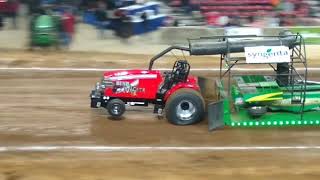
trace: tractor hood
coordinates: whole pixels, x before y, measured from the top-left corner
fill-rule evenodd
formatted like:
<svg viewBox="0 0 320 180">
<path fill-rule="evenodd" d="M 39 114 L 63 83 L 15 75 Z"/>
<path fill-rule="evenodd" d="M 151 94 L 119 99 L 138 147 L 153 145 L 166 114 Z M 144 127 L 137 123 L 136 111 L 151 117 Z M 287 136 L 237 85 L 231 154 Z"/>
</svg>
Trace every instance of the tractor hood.
<svg viewBox="0 0 320 180">
<path fill-rule="evenodd" d="M 109 97 L 120 98 L 124 98 L 145 99 L 155 99 L 156 93 L 160 84 L 162 81 L 162 76 L 160 71 L 152 70 L 120 70 L 118 71 L 109 71 L 104 73 L 104 78 L 102 79 L 101 86 L 104 90 L 104 95 Z"/>
<path fill-rule="evenodd" d="M 154 70 L 120 70 L 116 71 L 108 71 L 104 73 L 104 78 L 105 80 L 114 81 L 130 80 L 139 79 L 156 79 L 161 75 L 160 71 Z"/>
</svg>

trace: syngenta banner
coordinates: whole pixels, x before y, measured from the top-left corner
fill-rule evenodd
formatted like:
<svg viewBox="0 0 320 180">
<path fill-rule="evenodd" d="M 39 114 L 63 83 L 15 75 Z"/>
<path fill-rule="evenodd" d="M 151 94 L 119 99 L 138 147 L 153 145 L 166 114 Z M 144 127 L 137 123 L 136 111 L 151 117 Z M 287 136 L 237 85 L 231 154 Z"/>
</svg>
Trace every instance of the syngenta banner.
<svg viewBox="0 0 320 180">
<path fill-rule="evenodd" d="M 246 64 L 247 63 L 251 63 L 249 64 L 256 63 L 254 64 L 265 63 L 279 63 L 290 62 L 290 51 L 288 47 L 284 46 L 258 46 L 254 47 L 245 47 Z"/>
</svg>

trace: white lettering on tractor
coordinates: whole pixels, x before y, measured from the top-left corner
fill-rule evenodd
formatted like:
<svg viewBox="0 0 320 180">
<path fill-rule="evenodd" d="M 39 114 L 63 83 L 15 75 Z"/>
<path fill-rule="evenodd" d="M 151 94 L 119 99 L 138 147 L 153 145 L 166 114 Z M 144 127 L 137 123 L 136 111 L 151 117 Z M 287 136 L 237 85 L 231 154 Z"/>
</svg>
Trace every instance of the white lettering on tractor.
<svg viewBox="0 0 320 180">
<path fill-rule="evenodd" d="M 136 94 L 138 92 L 144 92 L 145 90 L 145 88 L 140 88 L 138 87 L 139 83 L 139 79 L 138 79 L 134 81 L 130 83 L 131 82 L 123 81 L 116 81 L 115 86 L 113 90 L 116 93 L 129 93 Z"/>
</svg>

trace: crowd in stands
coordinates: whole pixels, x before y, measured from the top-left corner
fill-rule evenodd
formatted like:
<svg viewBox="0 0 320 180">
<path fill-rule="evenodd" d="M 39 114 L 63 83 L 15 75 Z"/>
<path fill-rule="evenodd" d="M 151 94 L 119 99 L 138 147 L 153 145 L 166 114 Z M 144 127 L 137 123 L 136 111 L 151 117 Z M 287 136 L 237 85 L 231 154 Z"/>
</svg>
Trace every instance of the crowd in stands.
<svg viewBox="0 0 320 180">
<path fill-rule="evenodd" d="M 309 25 L 318 25 L 313 23 L 320 17 L 320 0 L 157 0 L 164 2 L 174 9 L 183 9 L 186 14 L 190 14 L 196 11 L 201 13 L 207 25 L 218 27 L 233 26 L 253 26 L 257 27 L 276 26 Z M 3 20 L 6 16 L 12 19 L 12 27 L 16 29 L 17 25 L 16 18 L 20 3 L 27 3 L 30 14 L 34 14 L 42 6 L 54 7 L 60 11 L 63 6 L 68 6 L 73 8 L 75 12 L 84 11 L 90 9 L 96 11 L 96 16 L 100 24 L 99 28 L 107 25 L 108 15 L 106 11 L 135 4 L 143 3 L 148 0 L 0 0 L 0 30 L 3 26 Z"/>
<path fill-rule="evenodd" d="M 217 26 L 254 26 L 258 27 L 273 26 L 286 26 L 299 25 L 300 21 L 297 19 L 309 17 L 314 17 L 310 10 L 312 6 L 310 6 L 311 4 L 316 5 L 320 4 L 320 0 L 171 0 L 166 2 L 171 6 L 185 9 L 187 14 L 193 11 L 200 11 L 204 17 L 208 25 Z"/>
</svg>

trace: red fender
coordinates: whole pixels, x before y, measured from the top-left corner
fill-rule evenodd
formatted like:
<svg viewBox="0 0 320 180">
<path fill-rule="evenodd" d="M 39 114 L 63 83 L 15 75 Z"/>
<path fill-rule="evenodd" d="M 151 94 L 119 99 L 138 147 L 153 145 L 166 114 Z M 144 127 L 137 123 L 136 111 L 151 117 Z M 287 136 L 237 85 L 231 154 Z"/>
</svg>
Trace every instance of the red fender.
<svg viewBox="0 0 320 180">
<path fill-rule="evenodd" d="M 169 97 L 178 90 L 183 88 L 186 89 L 192 89 L 198 91 L 200 91 L 200 88 L 198 84 L 197 78 L 192 76 L 189 76 L 187 80 L 187 82 L 185 82 L 179 83 L 172 87 L 166 94 L 164 98 L 165 103 Z"/>
</svg>

